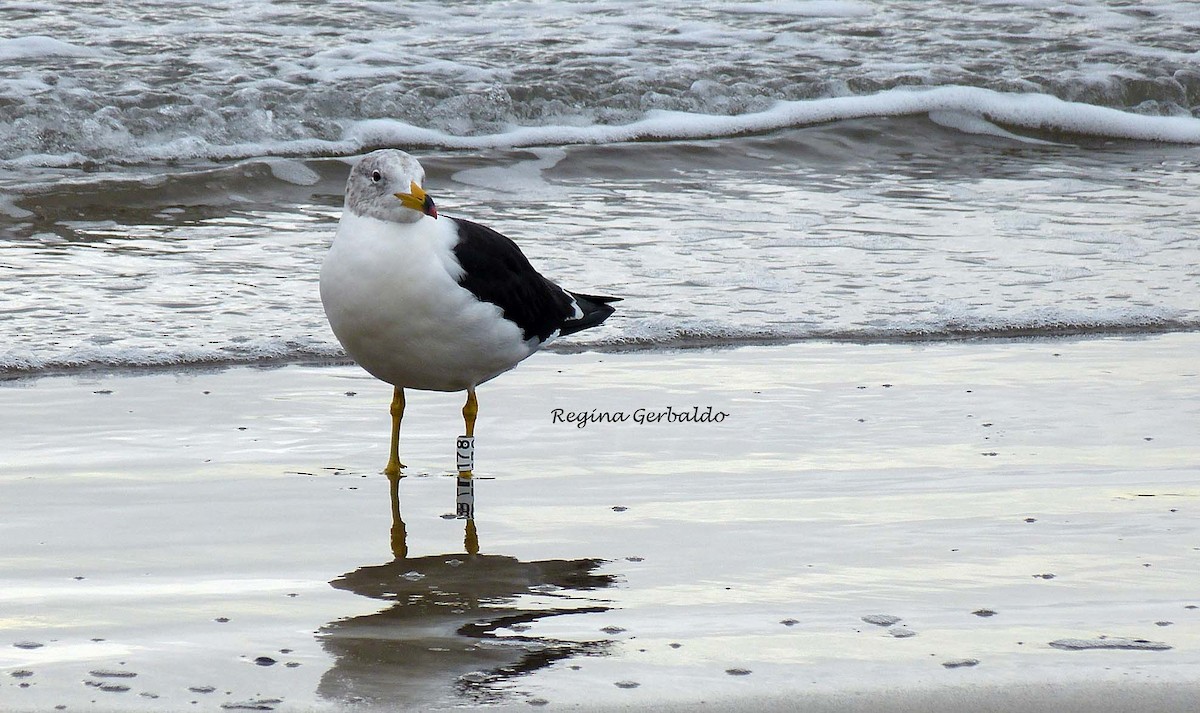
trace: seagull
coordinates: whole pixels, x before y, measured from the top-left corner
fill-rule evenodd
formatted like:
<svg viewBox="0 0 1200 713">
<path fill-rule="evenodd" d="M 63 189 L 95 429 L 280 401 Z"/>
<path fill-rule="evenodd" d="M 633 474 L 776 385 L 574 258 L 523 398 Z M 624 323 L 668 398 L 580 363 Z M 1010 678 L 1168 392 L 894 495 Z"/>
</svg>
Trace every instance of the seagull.
<svg viewBox="0 0 1200 713">
<path fill-rule="evenodd" d="M 347 182 L 343 215 L 320 272 L 320 294 L 329 325 L 346 352 L 371 375 L 393 386 L 390 456 L 384 472 L 395 481 L 404 466 L 399 460 L 399 432 L 405 406 L 404 389 L 468 392 L 462 414 L 472 450 L 477 407 L 476 387 L 516 366 L 551 340 L 599 325 L 613 313 L 616 298 L 569 292 L 540 274 L 511 239 L 487 227 L 464 219 L 439 215 L 433 199 L 423 190 L 425 171 L 415 158 L 401 150 L 385 149 L 369 153 L 354 164 Z M 472 465 L 460 466 L 460 478 L 470 478 Z"/>
</svg>

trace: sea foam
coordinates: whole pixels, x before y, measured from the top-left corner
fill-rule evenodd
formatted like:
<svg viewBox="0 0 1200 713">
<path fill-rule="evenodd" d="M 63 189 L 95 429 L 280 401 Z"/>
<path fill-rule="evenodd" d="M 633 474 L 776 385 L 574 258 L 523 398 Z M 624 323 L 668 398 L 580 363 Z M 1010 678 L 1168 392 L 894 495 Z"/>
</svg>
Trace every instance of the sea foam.
<svg viewBox="0 0 1200 713">
<path fill-rule="evenodd" d="M 104 57 L 107 53 L 85 46 L 70 43 L 45 36 L 35 35 L 9 39 L 0 39 L 0 61 L 25 60 L 52 57 Z"/>
<path fill-rule="evenodd" d="M 923 320 L 877 328 L 856 326 L 836 327 L 746 327 L 703 320 L 669 322 L 665 320 L 644 319 L 613 326 L 606 333 L 585 334 L 551 344 L 546 351 L 558 352 L 635 350 L 649 348 L 702 348 L 807 342 L 939 342 L 965 340 L 1103 336 L 1129 334 L 1141 335 L 1200 330 L 1200 321 L 1173 318 L 1171 311 L 1148 310 L 1137 314 L 1122 312 L 1089 316 L 1044 313 L 1027 319 L 995 319 L 979 313 L 974 319 Z M 78 347 L 62 351 L 0 350 L 0 374 L 23 375 L 100 369 L 213 367 L 348 360 L 342 348 L 332 341 L 298 338 L 259 338 L 247 343 L 214 347 L 200 345 L 147 347 L 118 345 Z"/>
<path fill-rule="evenodd" d="M 35 153 L 0 161 L 0 167 L 23 170 L 37 166 L 66 167 L 94 163 L 96 153 L 110 153 L 105 161 L 118 166 L 178 160 L 226 161 L 260 157 L 350 156 L 381 147 L 419 149 L 478 150 L 635 142 L 711 140 L 766 133 L 852 119 L 925 115 L 944 127 L 975 134 L 988 134 L 1022 142 L 1067 141 L 1077 137 L 1200 145 L 1200 120 L 1193 117 L 1145 115 L 1038 94 L 1005 93 L 976 87 L 952 86 L 927 89 L 898 88 L 864 96 L 844 96 L 796 101 L 779 101 L 763 110 L 737 114 L 723 114 L 660 110 L 645 111 L 638 120 L 610 125 L 575 116 L 566 122 L 535 125 L 510 124 L 492 133 L 460 134 L 386 118 L 347 121 L 338 140 L 311 138 L 217 143 L 197 136 L 177 137 L 159 142 L 136 140 L 118 127 L 90 132 L 74 150 L 60 154 Z M 1021 130 L 1038 134 L 1023 137 Z"/>
<path fill-rule="evenodd" d="M 764 111 L 729 116 L 656 110 L 647 113 L 643 119 L 623 125 L 570 125 L 514 127 L 498 134 L 475 136 L 455 136 L 393 120 L 372 120 L 353 123 L 346 134 L 346 141 L 361 148 L 394 145 L 463 149 L 480 149 L 579 144 L 601 144 L 648 140 L 669 141 L 725 138 L 859 118 L 912 116 L 932 113 L 950 127 L 981 134 L 987 122 L 997 135 L 1013 136 L 1000 126 L 1050 133 L 1129 140 L 1200 144 L 1200 118 L 1147 116 L 1099 106 L 1065 101 L 1048 95 L 1003 93 L 975 87 L 941 87 L 932 89 L 894 89 L 871 95 L 779 102 Z M 950 114 L 958 118 L 952 122 L 944 118 Z"/>
</svg>

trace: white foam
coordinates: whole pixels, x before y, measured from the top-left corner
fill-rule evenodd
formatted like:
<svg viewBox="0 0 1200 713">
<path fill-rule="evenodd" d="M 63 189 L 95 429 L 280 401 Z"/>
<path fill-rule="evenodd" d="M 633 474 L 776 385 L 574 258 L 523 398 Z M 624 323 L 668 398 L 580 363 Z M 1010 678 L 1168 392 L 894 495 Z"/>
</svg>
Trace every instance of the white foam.
<svg viewBox="0 0 1200 713">
<path fill-rule="evenodd" d="M 584 334 L 574 338 L 574 346 L 585 344 L 596 347 L 608 345 L 668 346 L 764 342 L 784 342 L 827 339 L 861 341 L 924 340 L 1074 334 L 1099 334 L 1200 328 L 1200 324 L 1175 309 L 1114 306 L 1092 310 L 1040 307 L 1016 312 L 992 306 L 987 308 L 954 305 L 940 307 L 938 315 L 896 316 L 874 325 L 839 323 L 829 320 L 806 324 L 799 320 L 785 326 L 764 324 L 744 326 L 707 319 L 691 319 L 674 316 L 654 316 L 622 322 L 619 333 L 610 328 L 607 333 Z"/>
<path fill-rule="evenodd" d="M 469 149 L 509 148 L 577 144 L 601 144 L 645 140 L 682 140 L 711 139 L 778 130 L 849 119 L 934 114 L 947 125 L 974 133 L 985 132 L 1032 142 L 1038 140 L 1014 135 L 996 123 L 1032 130 L 1129 140 L 1200 144 L 1200 118 L 1148 116 L 1093 105 L 1065 101 L 1048 95 L 1003 93 L 975 87 L 941 87 L 927 90 L 895 89 L 872 95 L 780 102 L 764 111 L 729 116 L 667 111 L 649 111 L 643 119 L 628 124 L 575 126 L 562 125 L 513 127 L 502 133 L 474 136 L 456 136 L 398 121 L 382 119 L 357 122 L 345 133 L 345 141 L 364 147 L 390 145 Z"/>
<path fill-rule="evenodd" d="M 826 318 L 805 321 L 798 318 L 787 324 L 750 324 L 683 315 L 625 314 L 607 324 L 604 330 L 578 334 L 569 341 L 556 344 L 551 350 L 728 345 L 824 340 L 877 341 L 1023 337 L 1062 334 L 1099 334 L 1200 329 L 1200 323 L 1173 309 L 1116 306 L 1091 310 L 1044 307 L 1013 313 L 1002 308 L 957 307 L 943 308 L 940 316 L 895 317 L 876 325 L 839 322 Z M 119 336 L 64 348 L 12 348 L 0 351 L 0 373 L 33 373 L 69 369 L 207 366 L 261 363 L 285 363 L 319 359 L 344 359 L 346 355 L 334 341 L 294 333 L 290 336 L 224 339 L 217 347 L 206 341 L 179 340 L 168 346 L 152 335 Z"/>
<path fill-rule="evenodd" d="M 1005 130 L 977 115 L 954 111 L 937 110 L 929 112 L 929 119 L 939 125 L 966 133 L 981 135 L 989 135 L 1016 141 L 1040 145 L 1056 145 L 1052 142 L 1021 136 Z"/>
<path fill-rule="evenodd" d="M 505 193 L 538 195 L 543 197 L 556 194 L 568 195 L 568 190 L 549 184 L 542 176 L 543 171 L 550 169 L 567 157 L 565 150 L 554 148 L 533 149 L 536 159 L 529 161 L 522 161 L 512 165 L 502 165 L 462 170 L 455 173 L 451 178 L 455 181 Z"/>
<path fill-rule="evenodd" d="M 295 185 L 306 186 L 315 185 L 320 179 L 319 175 L 299 161 L 283 159 L 271 159 L 266 162 L 275 178 Z"/>
<path fill-rule="evenodd" d="M 737 14 L 763 14 L 789 16 L 825 18 L 860 17 L 870 16 L 874 12 L 869 5 L 859 2 L 836 0 L 819 0 L 783 1 L 775 1 L 748 3 L 733 3 L 722 6 L 722 11 Z"/>
<path fill-rule="evenodd" d="M 97 57 L 109 54 L 92 48 L 61 41 L 47 36 L 35 35 L 10 39 L 0 39 L 0 61 L 6 61 L 52 57 Z"/>
<path fill-rule="evenodd" d="M 125 164 L 191 159 L 232 160 L 261 157 L 347 156 L 384 146 L 462 150 L 501 149 L 632 142 L 716 139 L 764 133 L 850 119 L 928 115 L 936 123 L 969 133 L 987 134 L 1026 143 L 1039 143 L 1046 139 L 1019 135 L 1016 130 L 1128 140 L 1200 144 L 1200 118 L 1144 115 L 1089 104 L 1065 101 L 1048 95 L 1004 93 L 981 88 L 956 86 L 927 89 L 895 89 L 869 95 L 778 102 L 763 110 L 732 115 L 660 110 L 645 111 L 639 120 L 611 125 L 580 117 L 566 117 L 566 123 L 538 125 L 507 125 L 492 133 L 466 134 L 417 126 L 394 118 L 348 121 L 341 137 L 335 140 L 315 138 L 218 143 L 195 135 L 174 137 L 161 142 L 139 141 L 125 129 L 99 123 L 83 139 L 97 144 L 62 154 L 32 153 L 0 162 L 0 166 L 15 168 L 39 166 L 67 167 L 91 161 L 97 152 L 111 152 L 110 163 Z M 714 103 L 727 99 L 717 94 Z M 470 130 L 469 122 L 458 128 Z"/>
<path fill-rule="evenodd" d="M 14 197 L 6 194 L 0 193 L 0 214 L 15 219 L 25 219 L 33 216 L 33 213 L 16 205 L 14 201 Z"/>
<path fill-rule="evenodd" d="M 346 358 L 344 352 L 335 344 L 300 338 L 260 338 L 242 344 L 219 347 L 171 347 L 127 346 L 120 344 L 77 347 L 62 352 L 40 354 L 28 349 L 14 349 L 0 353 L 0 372 L 29 372 L 97 368 L 123 368 L 164 367 L 293 362 L 297 361 Z"/>
</svg>

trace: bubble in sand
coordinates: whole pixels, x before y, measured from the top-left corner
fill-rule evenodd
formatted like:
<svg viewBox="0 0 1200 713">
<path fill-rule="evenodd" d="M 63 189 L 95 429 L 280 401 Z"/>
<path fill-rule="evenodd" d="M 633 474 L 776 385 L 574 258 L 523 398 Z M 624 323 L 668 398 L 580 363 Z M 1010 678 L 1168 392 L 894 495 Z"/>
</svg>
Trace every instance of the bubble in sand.
<svg viewBox="0 0 1200 713">
<path fill-rule="evenodd" d="M 726 669 L 725 673 L 729 675 L 736 676 L 744 676 L 749 675 L 752 673 L 749 669 L 734 667 L 736 668 L 732 668 Z"/>
<path fill-rule="evenodd" d="M 542 698 L 532 698 L 527 700 L 527 704 L 534 706 L 545 706 L 550 702 L 546 699 Z"/>
<path fill-rule="evenodd" d="M 209 694 L 214 692 L 216 688 L 212 686 L 194 686 L 188 688 L 188 691 L 195 693 L 204 694 Z"/>
<path fill-rule="evenodd" d="M 1077 639 L 1073 638 L 1061 639 L 1049 642 L 1049 646 L 1064 650 L 1091 650 L 1100 649 L 1161 651 L 1171 649 L 1171 645 L 1161 642 L 1156 642 L 1143 639 L 1134 639 L 1118 637 L 1100 637 L 1092 639 Z"/>
<path fill-rule="evenodd" d="M 123 684 L 109 683 L 98 686 L 99 690 L 106 692 L 126 692 L 130 690 L 129 686 Z"/>
<path fill-rule="evenodd" d="M 130 678 L 138 676 L 136 672 L 120 669 L 97 669 L 89 672 L 93 677 L 112 678 Z"/>
<path fill-rule="evenodd" d="M 634 681 L 624 680 L 622 681 L 614 682 L 614 685 L 619 688 L 626 689 L 631 689 L 639 687 L 640 683 Z"/>
<path fill-rule="evenodd" d="M 254 659 L 254 664 L 261 666 L 271 666 L 277 663 L 276 659 L 266 656 L 260 656 Z"/>
<path fill-rule="evenodd" d="M 274 706 L 283 702 L 282 699 L 272 698 L 267 698 L 263 699 L 255 699 L 246 701 L 236 702 L 222 703 L 221 708 L 227 710 L 260 710 L 267 711 L 274 710 Z"/>
<path fill-rule="evenodd" d="M 34 672 L 29 670 L 21 669 L 10 672 L 10 676 L 17 678 L 25 678 L 33 676 Z"/>
<path fill-rule="evenodd" d="M 971 658 L 962 658 L 958 659 L 953 659 L 942 662 L 942 665 L 947 668 L 954 668 L 973 667 L 979 664 L 979 660 Z"/>
<path fill-rule="evenodd" d="M 12 646 L 20 649 L 31 650 L 43 647 L 45 645 L 39 642 L 25 641 L 13 643 Z"/>
<path fill-rule="evenodd" d="M 900 622 L 902 618 L 897 616 L 881 614 L 872 614 L 861 617 L 861 620 L 867 623 L 884 627 L 889 627 Z"/>
<path fill-rule="evenodd" d="M 789 627 L 794 626 L 800 622 L 795 619 L 791 618 L 788 618 L 780 621 L 780 623 L 784 625 Z"/>
<path fill-rule="evenodd" d="M 621 633 L 627 631 L 624 628 L 617 626 L 610 625 L 602 628 L 601 631 L 608 634 L 613 635 Z"/>
<path fill-rule="evenodd" d="M 971 612 L 976 616 L 985 618 L 994 616 L 998 613 L 996 611 L 984 608 L 986 609 L 981 609 Z"/>
<path fill-rule="evenodd" d="M 400 576 L 409 581 L 417 581 L 424 578 L 426 576 L 416 571 L 410 571 Z"/>
<path fill-rule="evenodd" d="M 896 626 L 888 629 L 888 633 L 895 638 L 907 638 L 916 636 L 917 632 L 901 626 Z"/>
</svg>

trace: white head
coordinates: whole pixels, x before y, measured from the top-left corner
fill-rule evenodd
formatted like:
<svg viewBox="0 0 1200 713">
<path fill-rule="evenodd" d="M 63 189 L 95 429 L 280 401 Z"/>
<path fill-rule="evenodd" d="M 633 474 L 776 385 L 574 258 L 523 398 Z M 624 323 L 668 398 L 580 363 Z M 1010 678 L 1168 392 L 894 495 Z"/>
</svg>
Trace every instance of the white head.
<svg viewBox="0 0 1200 713">
<path fill-rule="evenodd" d="M 423 191 L 424 171 L 417 160 L 405 152 L 393 149 L 385 149 L 372 152 L 361 159 L 352 168 L 346 187 L 345 208 L 358 215 L 371 217 L 386 221 L 402 223 L 414 223 L 425 216 L 438 217 L 433 200 Z"/>
</svg>

